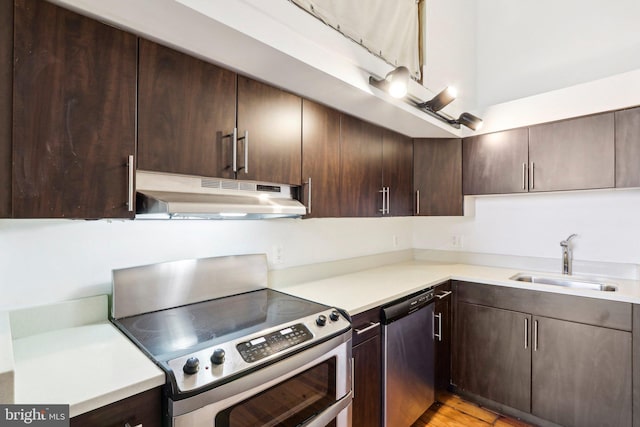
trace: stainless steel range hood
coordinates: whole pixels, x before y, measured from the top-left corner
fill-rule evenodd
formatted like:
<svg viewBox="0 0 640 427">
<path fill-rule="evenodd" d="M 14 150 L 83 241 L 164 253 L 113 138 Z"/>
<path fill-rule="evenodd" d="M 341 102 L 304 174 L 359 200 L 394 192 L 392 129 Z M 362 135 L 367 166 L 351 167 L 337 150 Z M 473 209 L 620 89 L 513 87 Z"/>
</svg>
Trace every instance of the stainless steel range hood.
<svg viewBox="0 0 640 427">
<path fill-rule="evenodd" d="M 196 219 L 256 219 L 298 217 L 306 214 L 306 207 L 293 197 L 297 188 L 287 185 L 234 180 L 144 171 L 136 171 L 137 198 L 136 203 L 136 219 Z"/>
</svg>

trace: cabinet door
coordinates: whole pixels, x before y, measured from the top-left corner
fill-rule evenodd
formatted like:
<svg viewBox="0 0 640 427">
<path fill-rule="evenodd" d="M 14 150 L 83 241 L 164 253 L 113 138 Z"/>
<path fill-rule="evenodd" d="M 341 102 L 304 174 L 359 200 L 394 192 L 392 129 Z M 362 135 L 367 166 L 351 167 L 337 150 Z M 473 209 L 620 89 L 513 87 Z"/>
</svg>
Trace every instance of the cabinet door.
<svg viewBox="0 0 640 427">
<path fill-rule="evenodd" d="M 531 382 L 531 357 L 529 333 L 531 316 L 522 313 L 458 302 L 456 309 L 453 361 L 453 381 L 460 389 L 526 412 L 530 412 Z"/>
<path fill-rule="evenodd" d="M 381 128 L 351 116 L 342 114 L 341 119 L 341 179 L 339 200 L 341 217 L 373 217 L 381 215 L 382 203 L 382 143 Z"/>
<path fill-rule="evenodd" d="M 70 427 L 82 427 L 86 426 L 99 427 L 106 427 L 123 426 L 127 425 L 134 426 L 142 425 L 147 426 L 161 426 L 161 403 L 162 399 L 161 392 L 161 388 L 157 387 L 103 407 L 80 415 L 70 419 Z"/>
<path fill-rule="evenodd" d="M 381 341 L 380 334 L 353 347 L 354 369 L 354 395 L 352 411 L 352 421 L 353 427 L 371 427 L 380 426 L 381 422 L 381 405 L 382 401 L 381 372 L 382 367 L 381 360 Z"/>
<path fill-rule="evenodd" d="M 237 120 L 239 136 L 248 131 L 248 142 L 244 140 L 239 142 L 239 165 L 238 179 L 297 185 L 301 185 L 301 153 L 302 149 L 301 138 L 302 102 L 300 97 L 239 75 L 238 80 L 238 93 Z"/>
<path fill-rule="evenodd" d="M 235 73 L 141 38 L 139 47 L 138 130 L 138 169 L 227 178 L 235 178 L 232 166 L 232 139 L 224 136 L 232 133 L 236 123 L 236 77 Z"/>
<path fill-rule="evenodd" d="M 564 426 L 594 427 L 599 426 L 631 426 L 632 416 L 631 388 L 632 372 L 632 362 L 631 333 L 627 332 L 542 317 L 534 317 L 534 335 L 532 369 L 532 414 Z"/>
<path fill-rule="evenodd" d="M 377 427 L 381 425 L 382 419 L 382 357 L 380 311 L 379 307 L 353 316 L 352 322 L 354 331 L 353 335 L 354 383 L 354 397 L 352 411 L 352 421 L 353 427 Z"/>
<path fill-rule="evenodd" d="M 389 188 L 388 205 L 388 211 L 387 215 L 394 216 L 409 216 L 413 214 L 412 192 L 413 146 L 411 138 L 405 136 L 383 128 L 382 135 L 382 154 L 383 162 L 382 185 Z"/>
<path fill-rule="evenodd" d="M 414 188 L 417 206 L 416 214 L 424 216 L 459 216 L 463 214 L 462 177 L 462 143 L 460 139 L 415 139 L 414 144 Z"/>
<path fill-rule="evenodd" d="M 12 183 L 11 169 L 12 137 L 12 99 L 13 69 L 13 18 L 14 14 L 12 1 L 1 1 L 0 6 L 0 218 L 11 216 L 11 189 Z"/>
<path fill-rule="evenodd" d="M 615 112 L 615 152 L 616 166 L 615 164 L 616 177 L 615 182 L 617 187 L 640 187 L 640 108 L 635 108 Z"/>
<path fill-rule="evenodd" d="M 529 148 L 530 174 L 529 191 L 533 192 L 563 190 L 606 188 L 614 187 L 615 181 L 614 113 L 608 113 L 535 126 L 529 128 Z"/>
<path fill-rule="evenodd" d="M 463 195 L 499 194 L 527 192 L 527 178 L 526 167 L 528 160 L 528 133 L 525 128 L 470 137 L 463 140 Z"/>
<path fill-rule="evenodd" d="M 302 133 L 302 178 L 304 183 L 311 179 L 311 185 L 305 186 L 305 198 L 306 204 L 310 211 L 306 217 L 339 217 L 339 206 L 336 201 L 339 195 L 340 185 L 340 112 L 304 99 L 303 104 Z"/>
<path fill-rule="evenodd" d="M 447 392 L 451 379 L 451 330 L 452 326 L 451 309 L 451 294 L 447 294 L 451 288 L 449 283 L 437 288 L 436 293 L 438 295 L 434 309 L 435 317 L 434 332 L 436 349 L 435 354 L 435 382 L 436 398 L 440 392 Z"/>
<path fill-rule="evenodd" d="M 63 217 L 76 218 L 130 217 L 134 214 L 128 210 L 129 187 L 127 161 L 135 153 L 136 51 L 136 38 L 132 35 L 43 1 L 17 0 L 15 6 L 13 153 L 13 208 L 15 217 Z"/>
</svg>

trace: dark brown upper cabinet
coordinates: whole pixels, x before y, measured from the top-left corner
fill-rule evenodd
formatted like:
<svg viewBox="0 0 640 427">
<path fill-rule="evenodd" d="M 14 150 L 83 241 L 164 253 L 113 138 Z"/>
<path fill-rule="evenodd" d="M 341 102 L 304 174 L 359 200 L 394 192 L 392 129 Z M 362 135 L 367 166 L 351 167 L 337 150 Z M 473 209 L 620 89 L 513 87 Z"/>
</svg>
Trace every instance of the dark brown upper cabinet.
<svg viewBox="0 0 640 427">
<path fill-rule="evenodd" d="M 608 188 L 615 187 L 614 113 L 601 114 L 534 126 L 529 128 L 529 192 Z"/>
<path fill-rule="evenodd" d="M 382 186 L 387 191 L 384 216 L 409 216 L 413 214 L 412 182 L 413 178 L 413 144 L 411 138 L 383 128 L 382 135 L 382 157 L 383 161 L 382 180 Z"/>
<path fill-rule="evenodd" d="M 237 124 L 240 139 L 246 134 L 246 138 L 239 141 L 239 170 L 237 175 L 239 179 L 262 181 L 295 185 L 301 185 L 302 144 L 301 139 L 302 129 L 302 101 L 300 97 L 273 87 L 238 75 Z"/>
<path fill-rule="evenodd" d="M 211 64 L 144 39 L 139 41 L 138 133 L 138 169 L 233 179 L 233 139 L 225 136 L 232 134 L 236 123 L 236 74 Z"/>
<path fill-rule="evenodd" d="M 13 73 L 13 24 L 14 10 L 12 1 L 0 1 L 0 8 L 0 218 L 11 216 L 12 158 L 12 107 Z"/>
<path fill-rule="evenodd" d="M 13 216 L 21 218 L 55 217 L 84 218 L 133 217 L 133 205 L 128 206 L 133 186 L 129 179 L 129 157 L 135 153 L 136 132 L 135 123 L 137 43 L 135 36 L 53 5 L 45 1 L 15 0 L 14 74 L 13 85 Z"/>
<path fill-rule="evenodd" d="M 526 127 L 512 130 L 470 137 L 463 140 L 463 195 L 469 195 L 498 194 L 527 192 L 528 134 Z"/>
<path fill-rule="evenodd" d="M 447 139 L 432 139 L 414 139 L 414 176 L 413 181 L 416 204 L 415 214 L 423 216 L 463 216 L 462 173 L 462 140 L 457 138 Z"/>
<path fill-rule="evenodd" d="M 382 169 L 382 131 L 380 127 L 348 115 L 341 114 L 341 178 L 339 199 L 340 217 L 370 217 L 381 216 L 384 196 L 381 185 Z"/>
<path fill-rule="evenodd" d="M 340 190 L 340 113 L 335 110 L 308 100 L 304 99 L 302 105 L 303 110 L 302 125 L 302 179 L 305 184 L 305 200 L 308 210 L 307 218 L 322 217 L 340 217 L 339 205 L 336 201 Z"/>
<path fill-rule="evenodd" d="M 615 133 L 616 187 L 620 188 L 627 187 L 640 187 L 640 108 L 632 108 L 634 109 L 623 110 L 615 112 Z"/>
</svg>

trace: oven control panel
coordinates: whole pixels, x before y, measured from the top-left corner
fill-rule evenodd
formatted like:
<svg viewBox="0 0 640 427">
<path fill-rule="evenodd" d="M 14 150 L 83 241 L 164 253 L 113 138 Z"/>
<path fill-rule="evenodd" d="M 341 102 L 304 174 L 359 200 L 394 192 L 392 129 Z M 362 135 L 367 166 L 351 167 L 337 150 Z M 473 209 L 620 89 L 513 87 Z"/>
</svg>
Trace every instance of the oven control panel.
<svg viewBox="0 0 640 427">
<path fill-rule="evenodd" d="M 236 347 L 245 362 L 250 363 L 255 362 L 303 342 L 311 340 L 314 337 L 307 327 L 299 323 L 286 328 L 245 342 L 239 343 Z"/>
</svg>

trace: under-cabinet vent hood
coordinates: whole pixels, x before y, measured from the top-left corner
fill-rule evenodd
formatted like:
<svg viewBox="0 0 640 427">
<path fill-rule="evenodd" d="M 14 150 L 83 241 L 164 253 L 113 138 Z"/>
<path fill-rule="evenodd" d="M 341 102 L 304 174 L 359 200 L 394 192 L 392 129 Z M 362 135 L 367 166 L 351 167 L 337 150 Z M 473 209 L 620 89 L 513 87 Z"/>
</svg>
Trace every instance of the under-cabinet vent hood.
<svg viewBox="0 0 640 427">
<path fill-rule="evenodd" d="M 136 171 L 137 198 L 136 203 L 136 219 L 189 219 L 194 218 L 203 219 L 256 219 L 294 217 L 299 217 L 306 214 L 306 207 L 294 198 L 297 188 L 288 185 L 224 179 L 144 171 Z"/>
</svg>

